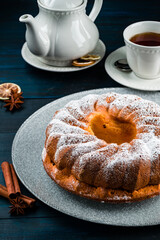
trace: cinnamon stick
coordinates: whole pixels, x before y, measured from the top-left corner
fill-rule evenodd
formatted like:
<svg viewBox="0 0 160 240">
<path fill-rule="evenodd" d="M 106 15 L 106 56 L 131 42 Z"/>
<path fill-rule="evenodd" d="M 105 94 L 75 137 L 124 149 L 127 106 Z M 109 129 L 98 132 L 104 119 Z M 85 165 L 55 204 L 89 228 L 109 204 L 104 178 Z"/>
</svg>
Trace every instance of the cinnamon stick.
<svg viewBox="0 0 160 240">
<path fill-rule="evenodd" d="M 17 196 L 21 199 L 30 207 L 32 207 L 34 205 L 35 201 L 35 199 L 31 198 L 21 194 L 20 186 L 19 185 L 17 176 L 14 169 L 13 165 L 8 163 L 9 162 L 3 162 L 1 165 L 5 181 L 6 185 L 6 187 L 0 184 L 0 195 L 9 199 L 17 198 Z"/>
<path fill-rule="evenodd" d="M 12 199 L 17 197 L 21 193 L 20 188 L 16 174 L 12 164 L 10 164 L 7 162 L 3 162 L 1 165 L 5 181 L 8 193 L 10 198 Z"/>
<path fill-rule="evenodd" d="M 8 193 L 9 198 L 14 199 L 12 198 L 16 198 L 16 195 L 15 188 L 12 176 L 11 167 L 10 169 L 10 164 L 7 162 L 3 162 L 1 165 L 3 174 L 4 176 L 5 181 Z"/>
<path fill-rule="evenodd" d="M 19 195 L 21 196 L 17 196 L 24 201 L 29 207 L 32 207 L 34 205 L 35 201 L 35 199 L 28 197 L 24 195 Z M 9 199 L 9 194 L 8 196 L 7 188 L 4 186 L 0 184 L 0 196 L 2 196 L 8 199 Z"/>
<path fill-rule="evenodd" d="M 15 194 L 18 195 L 20 195 L 21 192 L 19 184 L 18 179 L 12 164 L 10 164 L 10 167 L 12 175 L 13 182 L 15 190 Z"/>
<path fill-rule="evenodd" d="M 24 195 L 20 195 L 20 199 L 22 199 L 29 207 L 33 207 L 33 206 L 36 201 L 35 199 L 28 197 Z"/>
<path fill-rule="evenodd" d="M 6 198 L 9 198 L 8 193 L 6 187 L 4 187 L 4 186 L 0 184 L 0 196 L 2 196 Z"/>
</svg>

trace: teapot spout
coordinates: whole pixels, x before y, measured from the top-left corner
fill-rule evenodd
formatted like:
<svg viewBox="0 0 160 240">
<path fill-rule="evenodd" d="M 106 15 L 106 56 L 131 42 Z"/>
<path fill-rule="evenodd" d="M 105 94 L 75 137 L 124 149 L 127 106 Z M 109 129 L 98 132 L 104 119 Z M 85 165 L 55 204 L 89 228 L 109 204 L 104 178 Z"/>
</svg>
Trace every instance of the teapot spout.
<svg viewBox="0 0 160 240">
<path fill-rule="evenodd" d="M 26 33 L 26 39 L 29 50 L 34 54 L 38 56 L 40 56 L 45 57 L 47 54 L 49 50 L 50 46 L 50 42 L 48 37 L 46 33 L 41 30 L 40 27 L 34 18 L 29 14 L 23 14 L 19 19 L 19 21 L 25 23 L 26 25 L 27 30 Z"/>
</svg>

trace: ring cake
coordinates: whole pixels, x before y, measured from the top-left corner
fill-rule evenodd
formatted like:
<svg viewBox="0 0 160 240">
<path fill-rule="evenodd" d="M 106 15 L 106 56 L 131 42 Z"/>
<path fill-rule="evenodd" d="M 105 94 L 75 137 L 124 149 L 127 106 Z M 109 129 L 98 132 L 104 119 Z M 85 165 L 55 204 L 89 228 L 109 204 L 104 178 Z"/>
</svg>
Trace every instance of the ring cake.
<svg viewBox="0 0 160 240">
<path fill-rule="evenodd" d="M 137 96 L 128 94 L 124 95 L 113 93 L 108 93 L 101 95 L 89 95 L 79 100 L 70 101 L 66 106 L 55 113 L 46 130 L 46 138 L 45 145 L 42 156 L 44 167 L 49 176 L 59 185 L 66 190 L 84 197 L 101 201 L 114 203 L 140 201 L 154 196 L 160 194 L 160 106 L 151 101 L 145 100 Z"/>
</svg>

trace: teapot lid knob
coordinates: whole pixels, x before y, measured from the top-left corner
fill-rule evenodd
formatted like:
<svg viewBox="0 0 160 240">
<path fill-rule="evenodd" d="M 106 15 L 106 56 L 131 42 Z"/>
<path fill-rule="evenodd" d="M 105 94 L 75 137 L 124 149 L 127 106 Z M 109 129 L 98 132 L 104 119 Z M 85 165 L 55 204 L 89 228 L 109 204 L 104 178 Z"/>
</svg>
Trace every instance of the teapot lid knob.
<svg viewBox="0 0 160 240">
<path fill-rule="evenodd" d="M 39 0 L 41 4 L 45 7 L 48 7 L 54 10 L 65 10 L 69 9 L 67 10 L 73 9 L 81 5 L 84 1 L 85 0 Z"/>
</svg>

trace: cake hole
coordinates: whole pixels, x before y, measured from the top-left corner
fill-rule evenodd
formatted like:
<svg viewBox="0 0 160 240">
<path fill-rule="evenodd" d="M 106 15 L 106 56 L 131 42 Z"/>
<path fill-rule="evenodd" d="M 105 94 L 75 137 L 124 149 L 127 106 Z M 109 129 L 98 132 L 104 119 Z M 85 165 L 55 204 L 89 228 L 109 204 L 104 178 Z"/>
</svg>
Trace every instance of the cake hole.
<svg viewBox="0 0 160 240">
<path fill-rule="evenodd" d="M 123 122 L 116 118 L 109 116 L 109 114 L 103 114 L 105 115 L 99 114 L 95 114 L 90 120 L 90 125 L 88 130 L 94 135 L 98 138 L 103 140 L 107 143 L 116 143 L 119 145 L 126 142 L 130 142 L 136 137 L 136 133 L 137 133 L 135 125 L 134 125 L 129 122 Z"/>
</svg>

